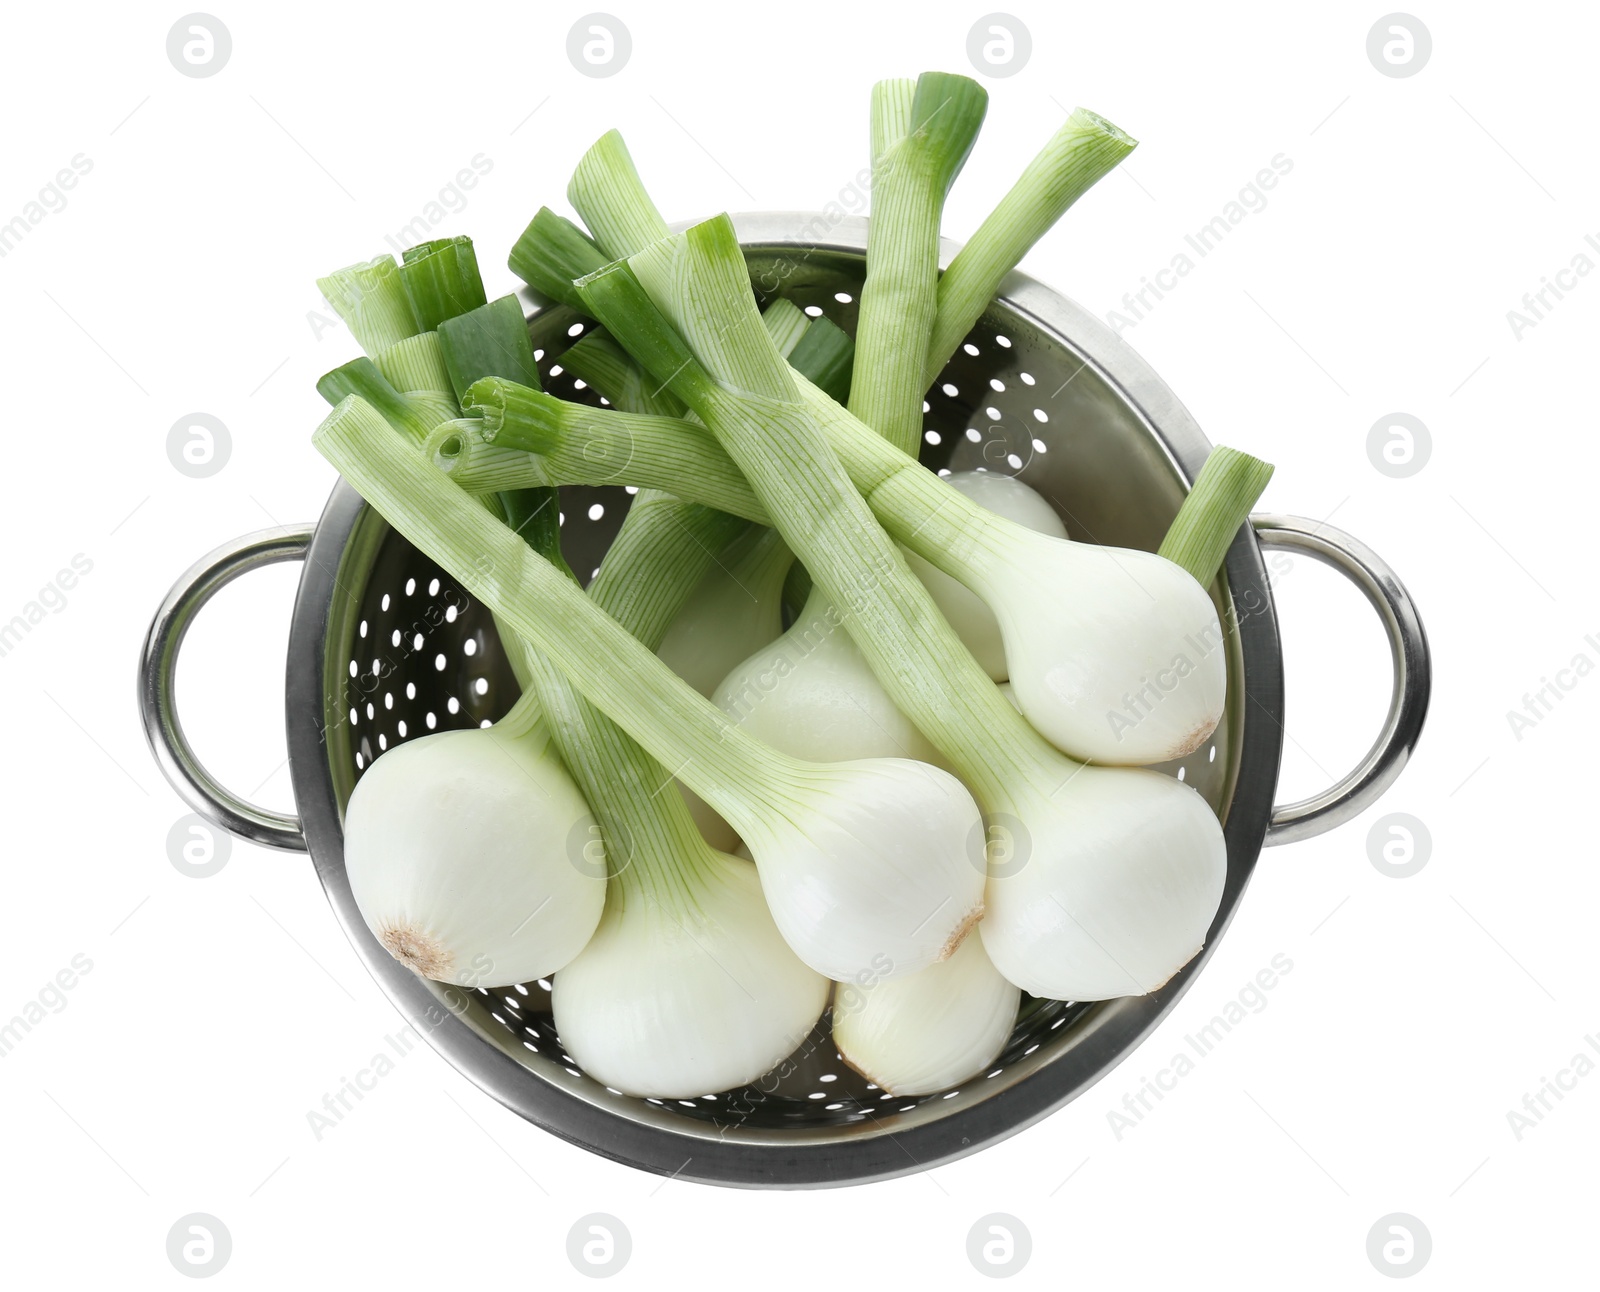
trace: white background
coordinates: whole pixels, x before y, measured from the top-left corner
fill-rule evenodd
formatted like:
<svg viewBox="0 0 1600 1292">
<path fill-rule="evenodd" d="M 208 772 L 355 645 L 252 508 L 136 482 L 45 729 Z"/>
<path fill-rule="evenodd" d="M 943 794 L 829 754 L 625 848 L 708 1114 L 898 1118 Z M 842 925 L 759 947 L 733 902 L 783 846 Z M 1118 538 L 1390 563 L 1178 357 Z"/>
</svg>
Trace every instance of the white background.
<svg viewBox="0 0 1600 1292">
<path fill-rule="evenodd" d="M 197 881 L 168 864 L 166 833 L 185 810 L 148 759 L 134 707 L 134 660 L 150 611 L 192 559 L 240 531 L 316 517 L 333 478 L 307 441 L 323 410 L 313 379 L 355 352 L 342 326 L 315 333 L 315 275 L 375 252 L 478 153 L 494 167 L 443 231 L 473 233 L 494 295 L 513 287 L 502 255 L 540 202 L 559 207 L 572 163 L 604 128 L 620 126 L 667 216 L 821 206 L 864 165 L 870 82 L 933 67 L 969 72 L 965 40 L 983 5 L 621 3 L 633 58 L 611 79 L 580 76 L 564 52 L 580 6 L 361 4 L 219 6 L 234 48 L 217 76 L 182 77 L 164 52 L 179 6 L 11 7 L 0 54 L 3 222 L 81 152 L 93 169 L 0 263 L 9 441 L 0 622 L 21 610 L 78 553 L 94 568 L 0 664 L 9 743 L 0 1021 L 82 953 L 94 967 L 0 1064 L 1 1268 L 10 1286 L 177 1286 L 164 1244 L 176 1218 L 201 1210 L 226 1223 L 234 1254 L 215 1285 L 257 1288 L 377 1276 L 429 1286 L 588 1286 L 565 1257 L 567 1229 L 589 1211 L 617 1216 L 634 1242 L 618 1284 L 982 1286 L 964 1243 L 979 1216 L 1005 1211 L 1029 1227 L 1034 1250 L 1016 1286 L 1378 1286 L 1365 1238 L 1380 1215 L 1406 1211 L 1431 1231 L 1434 1255 L 1418 1280 L 1458 1288 L 1589 1278 L 1600 1073 L 1586 1078 L 1518 1141 L 1506 1116 L 1600 1031 L 1594 957 L 1595 845 L 1585 819 L 1599 682 L 1586 679 L 1519 741 L 1505 717 L 1600 632 L 1587 534 L 1596 451 L 1592 388 L 1600 281 L 1589 277 L 1519 341 L 1505 315 L 1600 233 L 1593 155 L 1595 8 L 1577 5 L 1430 5 L 1431 61 L 1412 78 L 1380 76 L 1365 53 L 1381 4 L 1021 4 L 1034 52 L 1021 74 L 992 81 L 988 126 L 949 203 L 946 232 L 963 238 L 1075 102 L 1099 109 L 1144 142 L 1029 258 L 1031 271 L 1104 316 L 1281 152 L 1294 168 L 1255 214 L 1127 336 L 1211 434 L 1279 464 L 1262 507 L 1333 521 L 1389 558 L 1419 600 L 1436 654 L 1434 705 L 1419 755 L 1381 806 L 1333 834 L 1264 856 L 1238 917 L 1201 980 L 1144 1049 L 1078 1101 L 1023 1135 L 933 1172 L 842 1193 L 749 1194 L 665 1181 L 607 1163 L 523 1124 L 421 1048 L 318 1143 L 305 1117 L 401 1023 L 346 944 L 304 857 L 237 845 L 221 874 Z M 280 679 L 295 571 L 283 567 L 230 588 L 193 633 L 181 680 L 191 734 L 214 771 L 266 803 L 288 806 Z M 1284 796 L 1314 791 L 1358 757 L 1380 722 L 1388 668 L 1375 620 L 1331 573 L 1285 561 L 1277 567 L 1290 684 Z M 1106 1116 L 1279 952 L 1294 963 L 1266 1003 L 1120 1141 Z M 166 459 L 168 428 L 197 409 L 228 425 L 232 458 L 210 479 L 185 478 Z M 1392 480 L 1368 462 L 1368 429 L 1396 410 L 1427 423 L 1434 452 L 1419 474 Z M 1368 831 L 1391 810 L 1426 822 L 1433 856 L 1414 878 L 1384 876 L 1368 859 Z"/>
</svg>

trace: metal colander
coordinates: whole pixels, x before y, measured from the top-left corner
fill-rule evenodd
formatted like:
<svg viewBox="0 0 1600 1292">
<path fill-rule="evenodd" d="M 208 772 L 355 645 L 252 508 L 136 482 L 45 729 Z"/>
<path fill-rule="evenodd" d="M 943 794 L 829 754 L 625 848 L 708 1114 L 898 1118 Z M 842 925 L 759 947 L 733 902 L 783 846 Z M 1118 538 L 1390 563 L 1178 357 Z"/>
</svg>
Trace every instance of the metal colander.
<svg viewBox="0 0 1600 1292">
<path fill-rule="evenodd" d="M 198 563 L 158 613 L 146 646 L 143 699 L 153 747 L 169 778 L 200 812 L 237 833 L 274 846 L 308 849 L 338 917 L 374 975 L 419 1031 L 480 1086 L 525 1117 L 592 1151 L 646 1169 L 705 1182 L 796 1187 L 890 1177 L 973 1151 L 1046 1115 L 1099 1078 L 1142 1039 L 1200 971 L 1205 953 L 1153 997 L 1086 1004 L 1026 998 L 1007 1046 L 989 1070 L 953 1090 L 922 1097 L 892 1097 L 844 1065 L 830 1042 L 826 1016 L 795 1054 L 752 1087 L 671 1100 L 629 1098 L 586 1077 L 566 1054 L 551 1019 L 548 981 L 477 992 L 415 978 L 371 939 L 343 873 L 341 816 L 355 781 L 382 751 L 431 731 L 490 723 L 509 709 L 519 693 L 489 614 L 341 484 L 316 528 L 249 536 Z M 1031 280 L 1015 274 L 929 393 L 922 460 L 936 470 L 991 470 L 1019 476 L 1056 506 L 1073 538 L 1153 550 L 1210 447 L 1180 405 L 1152 373 L 1092 316 Z M 1381 561 L 1344 534 L 1280 517 L 1258 522 L 1262 538 L 1333 563 L 1361 586 L 1388 625 L 1397 669 L 1389 723 L 1362 765 L 1324 795 L 1274 812 L 1272 801 L 1282 735 L 1282 678 L 1276 621 L 1257 542 L 1241 531 L 1214 594 L 1228 630 L 1229 707 L 1211 743 L 1164 769 L 1193 785 L 1225 820 L 1230 874 L 1207 954 L 1231 916 L 1262 845 L 1326 830 L 1373 802 L 1399 771 L 1419 731 L 1427 697 L 1427 646 L 1409 598 Z M 171 674 L 187 623 L 218 587 L 250 567 L 300 555 L 306 562 L 294 616 L 287 681 L 290 754 L 299 818 L 251 807 L 216 783 L 188 750 L 172 704 Z M 853 331 L 864 262 L 865 221 L 769 214 L 736 220 L 759 296 L 780 295 Z M 621 487 L 563 488 L 563 550 L 572 569 L 591 578 L 628 510 L 631 495 Z M 561 366 L 562 353 L 593 325 L 565 308 L 530 302 L 530 328 L 545 388 L 568 399 L 595 400 Z"/>
</svg>

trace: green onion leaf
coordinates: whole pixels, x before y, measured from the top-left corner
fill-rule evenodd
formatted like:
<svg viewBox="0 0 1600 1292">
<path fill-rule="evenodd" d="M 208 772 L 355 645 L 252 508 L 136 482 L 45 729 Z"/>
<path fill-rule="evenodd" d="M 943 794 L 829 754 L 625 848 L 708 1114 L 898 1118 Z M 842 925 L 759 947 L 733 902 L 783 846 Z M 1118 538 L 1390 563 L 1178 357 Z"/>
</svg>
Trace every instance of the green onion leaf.
<svg viewBox="0 0 1600 1292">
<path fill-rule="evenodd" d="M 1158 550 L 1160 555 L 1183 567 L 1204 587 L 1216 577 L 1235 534 L 1248 520 L 1250 512 L 1273 474 L 1274 466 L 1240 451 L 1220 445 L 1210 453 Z"/>
<path fill-rule="evenodd" d="M 604 267 L 608 259 L 576 225 L 543 206 L 516 242 L 509 256 L 509 268 L 547 299 L 581 310 L 582 306 L 573 285 L 575 280 Z"/>
<path fill-rule="evenodd" d="M 849 335 L 825 316 L 814 320 L 788 356 L 790 365 L 840 405 L 847 402 L 851 386 L 855 346 Z"/>
<path fill-rule="evenodd" d="M 317 280 L 317 287 L 349 328 L 356 341 L 370 357 L 397 342 L 416 334 L 420 329 L 400 279 L 398 267 L 391 256 L 384 256 L 343 268 Z"/>
<path fill-rule="evenodd" d="M 952 355 L 996 295 L 1002 280 L 1064 212 L 1137 146 L 1137 142 L 1111 122 L 1085 109 L 1077 108 L 953 259 L 938 283 L 937 316 L 923 372 L 923 392 L 933 384 Z"/>
<path fill-rule="evenodd" d="M 866 276 L 861 292 L 856 338 L 859 376 L 851 388 L 850 411 L 904 451 L 914 454 L 921 440 L 924 360 L 935 324 L 939 273 L 939 227 L 946 195 L 970 152 L 985 115 L 988 94 L 976 81 L 960 76 L 929 71 L 920 77 L 908 108 L 903 82 L 890 82 L 873 96 L 874 175 Z"/>
<path fill-rule="evenodd" d="M 393 385 L 371 359 L 363 357 L 351 361 L 323 375 L 317 382 L 318 393 L 331 405 L 337 405 L 348 396 L 358 395 L 380 413 L 388 423 L 419 442 L 426 438 L 432 426 L 425 416 Z"/>
<path fill-rule="evenodd" d="M 596 329 L 583 337 L 562 354 L 561 362 L 565 369 L 584 382 L 615 407 L 624 411 L 682 417 L 686 410 L 685 405 L 657 382 L 647 377 L 622 347 L 602 329 Z"/>
<path fill-rule="evenodd" d="M 569 183 L 568 198 L 590 232 L 595 244 L 611 259 L 627 256 L 668 235 L 667 225 L 643 185 L 620 133 L 613 129 L 602 136 L 581 159 Z"/>
<path fill-rule="evenodd" d="M 487 376 L 498 376 L 536 390 L 541 387 L 529 331 L 520 303 L 514 295 L 508 295 L 440 323 L 438 331 L 441 351 L 451 386 L 458 400 L 475 381 Z"/>
<path fill-rule="evenodd" d="M 433 240 L 408 249 L 399 270 L 400 278 L 420 331 L 434 331 L 443 321 L 483 305 L 487 300 L 471 239 L 464 236 Z"/>
</svg>

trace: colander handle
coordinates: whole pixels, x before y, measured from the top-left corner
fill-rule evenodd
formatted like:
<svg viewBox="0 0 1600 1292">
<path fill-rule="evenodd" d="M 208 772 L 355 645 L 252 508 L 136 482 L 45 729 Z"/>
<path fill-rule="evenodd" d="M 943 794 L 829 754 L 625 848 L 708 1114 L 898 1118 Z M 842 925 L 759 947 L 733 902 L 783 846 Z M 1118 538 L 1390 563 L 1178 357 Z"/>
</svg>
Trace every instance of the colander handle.
<svg viewBox="0 0 1600 1292">
<path fill-rule="evenodd" d="M 1377 739 L 1355 768 L 1326 791 L 1303 800 L 1274 807 L 1264 844 L 1269 847 L 1317 836 L 1353 818 L 1377 801 L 1403 770 L 1421 733 L 1431 693 L 1431 660 L 1426 634 L 1413 600 L 1391 568 L 1369 548 L 1350 535 L 1319 522 L 1293 516 L 1258 515 L 1250 518 L 1262 549 L 1287 550 L 1318 560 L 1339 572 L 1361 591 L 1381 619 L 1390 645 L 1393 679 L 1389 711 Z"/>
<path fill-rule="evenodd" d="M 157 763 L 173 788 L 201 816 L 239 837 L 266 846 L 305 852 L 307 846 L 299 817 L 255 806 L 224 787 L 204 768 L 189 744 L 175 708 L 174 679 L 178 657 L 186 634 L 196 615 L 219 590 L 250 570 L 286 561 L 305 559 L 314 527 L 302 525 L 260 531 L 239 537 L 206 555 L 177 580 L 154 616 L 142 650 L 139 681 L 139 700 L 145 733 Z"/>
</svg>

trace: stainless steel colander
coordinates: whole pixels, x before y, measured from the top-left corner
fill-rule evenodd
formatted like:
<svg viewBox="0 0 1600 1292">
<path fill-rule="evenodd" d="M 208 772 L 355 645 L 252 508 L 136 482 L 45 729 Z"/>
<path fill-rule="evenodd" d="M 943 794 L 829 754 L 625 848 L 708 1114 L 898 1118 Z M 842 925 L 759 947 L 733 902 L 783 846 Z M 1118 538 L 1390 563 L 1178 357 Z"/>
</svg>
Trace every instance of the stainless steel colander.
<svg viewBox="0 0 1600 1292">
<path fill-rule="evenodd" d="M 1292 517 L 1259 517 L 1235 539 L 1214 594 L 1228 630 L 1229 706 L 1212 742 L 1167 770 L 1189 781 L 1225 820 L 1230 876 L 1205 952 L 1154 996 L 1090 1004 L 1027 999 L 1007 1047 L 989 1071 L 953 1091 L 916 1098 L 891 1097 L 842 1064 L 823 1024 L 792 1057 L 753 1087 L 676 1101 L 625 1097 L 583 1075 L 565 1053 L 552 1023 L 547 982 L 474 992 L 416 978 L 372 939 L 352 899 L 343 866 L 342 812 L 356 779 L 388 747 L 434 730 L 481 724 L 505 713 L 518 693 L 488 613 L 341 483 L 316 525 L 248 535 L 208 555 L 180 579 L 154 618 L 141 663 L 141 704 L 153 751 L 168 779 L 198 813 L 247 840 L 309 853 L 332 907 L 367 966 L 403 1014 L 464 1074 L 517 1113 L 565 1139 L 619 1162 L 683 1179 L 746 1186 L 800 1187 L 851 1183 L 909 1173 L 979 1149 L 1041 1119 L 1095 1082 L 1137 1046 L 1200 971 L 1234 912 L 1261 848 L 1329 830 L 1374 802 L 1400 772 L 1421 730 L 1429 694 L 1428 643 L 1409 595 L 1385 564 L 1348 534 Z M 1016 273 L 929 393 L 923 461 L 932 467 L 1015 473 L 1054 503 L 1074 539 L 1155 549 L 1211 446 L 1176 398 L 1129 348 L 1089 313 L 1038 283 Z M 254 807 L 215 782 L 190 751 L 176 714 L 172 687 L 177 655 L 191 619 L 219 588 L 253 567 L 286 559 L 303 559 L 286 676 L 289 752 L 298 817 Z M 1395 669 L 1385 727 L 1359 767 L 1320 796 L 1273 807 L 1283 731 L 1282 655 L 1261 547 L 1285 547 L 1330 564 L 1358 585 L 1386 625 Z M 865 220 L 769 213 L 735 220 L 759 295 L 781 295 L 852 330 L 866 247 Z M 631 501 L 623 488 L 565 488 L 563 546 L 571 567 L 586 576 L 598 566 Z M 547 389 L 572 399 L 592 398 L 561 370 L 561 355 L 589 325 L 569 310 L 529 299 L 530 327 Z"/>
</svg>

